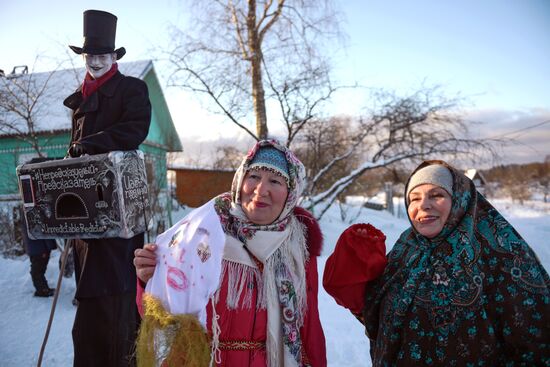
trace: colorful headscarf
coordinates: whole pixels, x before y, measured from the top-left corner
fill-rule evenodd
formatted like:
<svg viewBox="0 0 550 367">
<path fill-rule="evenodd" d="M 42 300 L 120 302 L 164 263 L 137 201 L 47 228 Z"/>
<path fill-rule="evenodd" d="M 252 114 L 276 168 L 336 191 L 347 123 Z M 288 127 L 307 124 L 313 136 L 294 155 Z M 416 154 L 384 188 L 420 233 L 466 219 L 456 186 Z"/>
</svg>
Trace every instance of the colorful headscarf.
<svg viewBox="0 0 550 367">
<path fill-rule="evenodd" d="M 249 152 L 234 176 L 231 192 L 216 197 L 216 210 L 227 238 L 222 273 L 229 277 L 232 286 L 228 288 L 227 308 L 244 308 L 251 307 L 251 295 L 252 291 L 248 285 L 252 278 L 258 283 L 258 299 L 256 307 L 266 309 L 268 314 L 266 349 L 268 366 L 306 366 L 303 360 L 301 336 L 299 330 L 302 325 L 307 304 L 305 276 L 305 263 L 308 258 L 304 229 L 293 213 L 300 199 L 305 183 L 305 168 L 290 150 L 273 140 L 258 141 Z M 249 169 L 254 168 L 255 157 L 261 149 L 267 147 L 284 153 L 288 171 L 288 194 L 286 202 L 279 217 L 272 223 L 267 225 L 259 225 L 252 222 L 247 218 L 241 206 L 240 192 L 244 178 Z"/>
<path fill-rule="evenodd" d="M 412 227 L 403 233 L 388 255 L 388 264 L 382 276 L 367 287 L 364 314 L 367 333 L 372 340 L 371 347 L 373 366 L 418 364 L 457 365 L 475 364 L 494 365 L 507 365 L 510 360 L 528 365 L 550 363 L 550 279 L 531 248 L 506 220 L 476 189 L 472 181 L 459 171 L 441 161 L 427 161 L 420 165 L 415 172 L 429 165 L 438 164 L 447 167 L 453 176 L 452 205 L 451 212 L 440 234 L 430 239 L 423 236 Z"/>
<path fill-rule="evenodd" d="M 252 169 L 256 168 L 259 169 L 266 169 L 284 178 L 287 185 L 289 184 L 289 178 L 288 163 L 285 154 L 280 150 L 274 147 L 270 146 L 262 146 L 256 153 L 249 164 L 249 168 Z"/>
<path fill-rule="evenodd" d="M 275 231 L 280 231 L 284 230 L 294 209 L 298 204 L 306 184 L 305 179 L 305 168 L 301 161 L 296 157 L 292 151 L 274 140 L 263 140 L 256 143 L 249 151 L 236 172 L 232 183 L 231 192 L 219 196 L 217 202 L 218 214 L 219 214 L 226 232 L 231 234 L 238 239 L 245 242 L 247 238 L 252 237 L 254 232 L 258 230 Z M 241 207 L 240 191 L 246 174 L 249 170 L 255 156 L 262 147 L 267 147 L 279 150 L 283 153 L 286 158 L 289 178 L 288 183 L 288 194 L 286 202 L 280 215 L 273 223 L 266 225 L 258 225 L 253 223 L 248 220 Z"/>
</svg>

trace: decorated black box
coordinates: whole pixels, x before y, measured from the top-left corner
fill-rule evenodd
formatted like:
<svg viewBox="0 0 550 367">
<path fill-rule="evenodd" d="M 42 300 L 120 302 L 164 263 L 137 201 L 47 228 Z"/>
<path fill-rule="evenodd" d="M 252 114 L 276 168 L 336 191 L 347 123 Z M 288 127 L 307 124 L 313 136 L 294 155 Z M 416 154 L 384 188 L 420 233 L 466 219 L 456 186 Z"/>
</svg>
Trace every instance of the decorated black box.
<svg viewBox="0 0 550 367">
<path fill-rule="evenodd" d="M 138 150 L 133 151 L 114 151 L 110 153 L 21 165 L 17 169 L 20 191 L 23 200 L 24 212 L 27 220 L 29 236 L 34 239 L 55 238 L 106 238 L 113 237 L 130 238 L 149 229 L 151 223 L 150 202 L 143 153 Z"/>
</svg>

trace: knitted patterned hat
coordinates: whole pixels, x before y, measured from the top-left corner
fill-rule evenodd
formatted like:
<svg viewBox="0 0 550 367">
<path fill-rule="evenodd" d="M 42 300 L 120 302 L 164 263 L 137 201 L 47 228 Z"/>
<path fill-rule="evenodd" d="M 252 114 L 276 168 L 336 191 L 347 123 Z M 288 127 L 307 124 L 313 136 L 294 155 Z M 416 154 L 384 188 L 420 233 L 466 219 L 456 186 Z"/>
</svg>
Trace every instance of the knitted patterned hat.
<svg viewBox="0 0 550 367">
<path fill-rule="evenodd" d="M 453 190 L 453 178 L 451 172 L 445 167 L 441 165 L 437 164 L 433 164 L 420 169 L 415 172 L 410 178 L 407 186 L 406 193 L 406 197 L 407 203 L 410 192 L 416 187 L 423 184 L 432 184 L 440 187 L 444 189 L 452 196 Z"/>
<path fill-rule="evenodd" d="M 269 170 L 273 171 L 279 174 L 284 177 L 288 185 L 289 177 L 288 163 L 284 153 L 274 147 L 270 146 L 264 146 L 259 149 L 251 161 L 248 169 L 259 168 L 265 168 Z"/>
</svg>

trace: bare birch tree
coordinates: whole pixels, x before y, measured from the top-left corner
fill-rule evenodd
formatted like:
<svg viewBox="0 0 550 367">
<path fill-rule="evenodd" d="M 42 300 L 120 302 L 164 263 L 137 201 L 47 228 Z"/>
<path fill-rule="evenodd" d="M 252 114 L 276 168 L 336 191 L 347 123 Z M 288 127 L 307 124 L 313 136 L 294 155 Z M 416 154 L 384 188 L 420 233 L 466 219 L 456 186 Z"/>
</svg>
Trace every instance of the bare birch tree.
<svg viewBox="0 0 550 367">
<path fill-rule="evenodd" d="M 316 210 L 319 219 L 333 202 L 367 171 L 381 167 L 390 167 L 399 162 L 435 157 L 440 158 L 472 153 L 484 148 L 490 148 L 485 142 L 468 138 L 468 124 L 457 111 L 460 100 L 446 98 L 438 88 L 421 88 L 410 96 L 402 97 L 383 91 L 371 100 L 378 104 L 365 116 L 353 119 L 353 128 L 341 135 L 321 129 L 336 123 L 336 119 L 324 119 L 321 115 L 323 104 L 341 87 L 331 83 L 329 58 L 320 51 L 329 49 L 330 41 L 340 37 L 338 14 L 332 9 L 330 0 L 189 0 L 192 4 L 191 23 L 193 28 L 175 31 L 173 36 L 174 46 L 169 53 L 169 60 L 174 68 L 168 84 L 205 96 L 211 107 L 255 139 L 263 139 L 269 136 L 268 126 L 281 121 L 286 133 L 286 144 L 306 155 L 309 176 L 305 205 Z M 327 136 L 333 139 L 331 148 L 316 150 L 330 154 L 329 159 L 308 159 L 307 155 L 319 147 L 306 145 L 322 141 Z"/>
<path fill-rule="evenodd" d="M 361 149 L 348 149 L 355 144 L 358 131 L 358 126 L 356 117 L 348 116 L 337 116 L 325 119 L 315 119 L 306 125 L 294 141 L 293 150 L 304 164 L 306 168 L 306 174 L 309 179 L 308 182 L 307 192 L 319 192 L 329 188 L 335 180 L 345 175 L 355 167 L 357 161 L 363 157 L 360 155 Z M 316 180 L 311 179 L 318 175 L 329 163 L 332 167 Z M 334 157 L 346 156 L 345 158 L 334 162 Z"/>
<path fill-rule="evenodd" d="M 287 133 L 287 146 L 291 143 L 296 135 L 316 114 L 321 106 L 337 88 L 330 83 L 330 68 L 328 60 L 320 51 L 328 49 L 320 43 L 339 35 L 337 13 L 332 9 L 330 0 L 191 0 L 192 28 L 182 30 L 176 29 L 173 38 L 175 45 L 168 55 L 174 69 L 168 84 L 206 95 L 214 111 L 219 113 L 257 140 L 267 138 L 269 134 L 268 124 L 278 119 L 283 123 Z M 251 128 L 253 119 L 256 129 Z"/>
<path fill-rule="evenodd" d="M 331 160 L 310 177 L 304 205 L 310 209 L 316 208 L 316 215 L 319 219 L 342 192 L 347 189 L 361 176 L 368 171 L 383 167 L 390 167 L 400 162 L 433 158 L 444 159 L 453 159 L 459 157 L 477 158 L 493 151 L 491 144 L 487 141 L 469 137 L 469 122 L 464 120 L 459 110 L 461 103 L 461 98 L 447 98 L 438 87 L 424 87 L 409 96 L 401 97 L 392 92 L 379 92 L 373 99 L 376 103 L 368 115 L 357 120 L 355 132 L 340 154 L 333 156 Z M 340 162 L 358 154 L 362 157 L 354 160 L 356 164 L 330 181 L 328 189 L 325 179 Z M 324 185 L 318 185 L 324 180 Z"/>
</svg>

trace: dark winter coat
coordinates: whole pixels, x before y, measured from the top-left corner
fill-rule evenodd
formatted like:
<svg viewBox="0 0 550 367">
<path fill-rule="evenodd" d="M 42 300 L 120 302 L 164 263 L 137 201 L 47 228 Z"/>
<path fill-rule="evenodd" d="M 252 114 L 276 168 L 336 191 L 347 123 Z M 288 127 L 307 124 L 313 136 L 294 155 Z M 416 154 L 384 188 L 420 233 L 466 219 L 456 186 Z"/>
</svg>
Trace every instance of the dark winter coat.
<svg viewBox="0 0 550 367">
<path fill-rule="evenodd" d="M 459 171 L 447 166 L 453 175 L 451 212 L 441 232 L 435 237 L 428 239 L 411 227 L 402 234 L 387 256 L 387 266 L 383 258 L 385 237 L 371 225 L 355 224 L 342 234 L 333 254 L 327 259 L 324 278 L 325 289 L 342 305 L 353 311 L 364 324 L 370 341 L 372 366 L 550 366 L 550 278 L 532 249 L 512 226 L 475 188 L 474 183 Z"/>
<path fill-rule="evenodd" d="M 99 154 L 119 150 L 135 150 L 144 141 L 148 133 L 151 117 L 151 107 L 146 84 L 141 80 L 123 75 L 118 72 L 84 101 L 81 91 L 81 87 L 64 101 L 64 105 L 73 110 L 71 142 L 80 142 L 88 154 Z M 76 275 L 78 284 L 76 298 L 93 297 L 135 292 L 136 280 L 135 269 L 132 262 L 134 250 L 143 246 L 143 233 L 130 239 L 115 238 L 78 240 L 74 241 L 76 249 Z"/>
<path fill-rule="evenodd" d="M 147 86 L 142 80 L 125 76 L 118 72 L 84 101 L 80 88 L 74 93 L 65 99 L 64 105 L 73 110 L 72 125 L 72 142 L 80 142 L 88 154 L 98 154 L 105 153 L 115 150 L 135 150 L 144 141 L 148 133 L 151 117 L 151 105 L 149 99 Z"/>
</svg>

